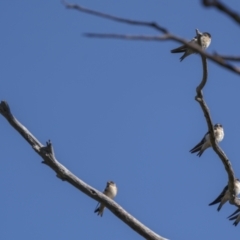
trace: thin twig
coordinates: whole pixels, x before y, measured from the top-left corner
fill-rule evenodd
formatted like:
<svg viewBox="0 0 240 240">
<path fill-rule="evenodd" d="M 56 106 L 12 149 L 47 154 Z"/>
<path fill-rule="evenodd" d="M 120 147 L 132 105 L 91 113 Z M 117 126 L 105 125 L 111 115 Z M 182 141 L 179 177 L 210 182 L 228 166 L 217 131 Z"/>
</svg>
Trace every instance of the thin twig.
<svg viewBox="0 0 240 240">
<path fill-rule="evenodd" d="M 151 36 L 143 35 L 131 35 L 119 34 L 115 34 L 109 33 L 111 34 L 97 33 L 84 33 L 83 35 L 90 38 L 103 38 L 112 39 L 112 38 L 116 39 L 133 40 L 150 41 L 158 41 L 167 40 L 169 39 L 169 35 L 167 34 L 165 34 L 161 36 L 157 35 L 155 36 L 149 35 Z"/>
<path fill-rule="evenodd" d="M 84 35 L 88 37 L 97 38 L 110 38 L 128 40 L 133 40 L 154 41 L 162 41 L 171 40 L 184 44 L 193 49 L 197 52 L 206 57 L 215 63 L 239 75 L 240 75 L 240 68 L 232 65 L 225 61 L 221 57 L 207 53 L 207 52 L 202 50 L 200 47 L 195 44 L 191 44 L 187 41 L 181 38 L 176 36 L 169 33 L 161 36 L 157 36 L 137 35 L 113 34 L 111 32 L 110 34 L 100 33 L 85 33 Z"/>
<path fill-rule="evenodd" d="M 80 6 L 81 5 L 67 3 L 66 1 L 62 1 L 66 8 L 73 9 L 83 12 L 100 17 L 123 23 L 127 23 L 127 24 L 143 26 L 151 27 L 163 33 L 168 33 L 167 29 L 164 28 L 154 22 L 149 22 L 133 20 L 118 17 L 108 14 L 107 14 L 97 11 Z"/>
<path fill-rule="evenodd" d="M 223 12 L 227 15 L 231 17 L 236 23 L 240 24 L 240 14 L 236 12 L 235 12 L 222 3 L 218 2 L 220 1 L 214 0 L 202 0 L 202 4 L 207 7 L 214 7 L 219 10 Z"/>
</svg>

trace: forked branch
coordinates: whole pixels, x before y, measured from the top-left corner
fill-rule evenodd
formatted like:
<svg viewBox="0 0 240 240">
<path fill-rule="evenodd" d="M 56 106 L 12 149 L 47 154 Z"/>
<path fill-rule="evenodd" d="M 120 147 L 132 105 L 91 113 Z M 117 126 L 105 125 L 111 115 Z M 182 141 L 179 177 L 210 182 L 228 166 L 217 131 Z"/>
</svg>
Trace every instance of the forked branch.
<svg viewBox="0 0 240 240">
<path fill-rule="evenodd" d="M 112 15 L 107 14 L 80 6 L 81 5 L 67 3 L 65 0 L 63 3 L 68 9 L 72 9 L 89 14 L 93 15 L 110 20 L 119 22 L 127 24 L 134 25 L 149 27 L 155 29 L 163 34 L 159 36 L 131 35 L 117 34 L 112 33 L 108 34 L 102 33 L 88 33 L 84 34 L 88 37 L 101 38 L 116 38 L 128 40 L 140 40 L 155 41 L 172 40 L 180 43 L 185 44 L 197 52 L 206 57 L 217 64 L 235 73 L 240 75 L 240 68 L 232 65 L 227 62 L 223 59 L 217 56 L 208 53 L 204 51 L 196 45 L 189 43 L 183 39 L 172 34 L 165 28 L 154 22 L 150 22 L 133 20 L 119 17 Z"/>
</svg>

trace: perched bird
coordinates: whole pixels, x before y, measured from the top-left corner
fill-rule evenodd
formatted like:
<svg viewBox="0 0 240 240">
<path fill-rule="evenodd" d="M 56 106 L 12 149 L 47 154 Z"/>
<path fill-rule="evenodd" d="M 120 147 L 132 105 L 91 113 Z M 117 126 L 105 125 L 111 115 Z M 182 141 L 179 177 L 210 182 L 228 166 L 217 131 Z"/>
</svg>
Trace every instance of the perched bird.
<svg viewBox="0 0 240 240">
<path fill-rule="evenodd" d="M 110 198 L 112 199 L 116 196 L 117 192 L 117 188 L 116 184 L 112 181 L 108 181 L 107 184 L 107 185 L 103 193 L 104 194 Z M 105 207 L 103 203 L 98 203 L 94 212 L 101 216 L 103 215 L 103 212 Z"/>
<path fill-rule="evenodd" d="M 196 36 L 188 43 L 192 43 L 197 44 L 199 45 L 199 41 L 200 41 L 202 49 L 204 50 L 208 48 L 211 42 L 211 37 L 210 33 L 204 32 L 205 33 L 200 33 L 198 30 L 198 34 L 200 35 L 200 38 L 198 42 L 198 36 Z M 196 51 L 190 48 L 185 45 L 184 45 L 177 48 L 171 50 L 171 53 L 179 53 L 184 52 L 184 53 L 180 59 L 180 61 L 181 61 L 188 56 L 194 53 L 198 53 Z"/>
<path fill-rule="evenodd" d="M 219 205 L 217 209 L 219 212 L 220 210 L 225 203 L 230 200 L 230 194 L 228 189 L 228 185 L 227 185 L 220 194 L 214 201 L 209 204 L 209 206 L 219 203 Z M 240 194 L 240 181 L 239 179 L 235 179 L 234 184 L 235 191 L 236 195 Z M 235 213 L 230 216 L 228 217 L 230 217 L 235 214 Z"/>
<path fill-rule="evenodd" d="M 199 156 L 200 157 L 207 148 L 211 147 L 210 134 L 209 130 L 204 136 L 202 140 L 193 148 L 189 151 L 192 153 L 198 152 L 197 156 Z M 215 124 L 214 127 L 214 134 L 217 141 L 218 142 L 222 141 L 224 137 L 224 132 L 223 128 L 221 124 Z"/>
</svg>

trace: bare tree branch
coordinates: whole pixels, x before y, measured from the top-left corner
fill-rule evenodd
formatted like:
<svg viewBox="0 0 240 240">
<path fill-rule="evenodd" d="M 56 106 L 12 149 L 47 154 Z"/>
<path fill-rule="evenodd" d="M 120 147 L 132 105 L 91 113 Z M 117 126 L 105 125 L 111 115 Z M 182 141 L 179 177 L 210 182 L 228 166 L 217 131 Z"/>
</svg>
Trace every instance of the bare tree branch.
<svg viewBox="0 0 240 240">
<path fill-rule="evenodd" d="M 63 0 L 63 4 L 69 9 L 73 9 L 93 15 L 111 20 L 132 25 L 145 26 L 153 28 L 163 33 L 163 36 L 142 36 L 144 35 L 138 36 L 131 35 L 111 34 L 105 34 L 99 33 L 101 34 L 93 33 L 86 33 L 85 35 L 88 37 L 111 38 L 115 38 L 131 40 L 159 41 L 166 40 L 172 40 L 185 44 L 207 58 L 223 67 L 228 69 L 235 73 L 240 74 L 240 68 L 232 65 L 226 62 L 221 58 L 212 55 L 205 52 L 200 48 L 196 45 L 196 46 L 188 43 L 188 42 L 183 39 L 169 33 L 169 31 L 165 28 L 161 26 L 156 23 L 152 22 L 139 21 L 122 18 L 107 14 L 97 11 L 82 7 L 82 6 L 75 4 L 70 4 L 64 1 Z"/>
<path fill-rule="evenodd" d="M 119 34 L 115 34 L 109 33 L 111 34 L 99 33 L 84 33 L 84 36 L 91 38 L 113 38 L 117 39 L 132 40 L 152 41 L 158 41 L 167 40 L 169 39 L 169 35 L 167 34 L 162 35 L 164 36 L 158 36 L 160 35 L 155 36 L 149 35 L 151 36 L 143 35 L 131 35 Z"/>
<path fill-rule="evenodd" d="M 63 4 L 67 7 L 65 8 L 74 9 L 83 12 L 100 17 L 123 23 L 134 25 L 144 26 L 151 27 L 163 33 L 168 33 L 167 29 L 164 28 L 158 25 L 157 23 L 153 22 L 149 22 L 139 21 L 127 19 L 122 18 L 111 15 L 85 8 L 81 6 L 80 5 L 67 3 L 66 1 L 63 1 Z"/>
<path fill-rule="evenodd" d="M 203 71 L 203 75 L 202 80 L 198 86 L 197 85 L 196 92 L 197 94 L 195 98 L 196 101 L 199 102 L 207 122 L 208 127 L 210 134 L 210 139 L 212 146 L 212 147 L 221 160 L 223 164 L 228 175 L 228 187 L 230 192 L 231 198 L 229 202 L 234 205 L 238 207 L 240 207 L 240 201 L 237 197 L 234 185 L 235 177 L 233 169 L 230 161 L 227 157 L 226 155 L 220 147 L 215 139 L 214 130 L 212 120 L 210 114 L 209 108 L 204 100 L 202 91 L 207 81 L 208 74 L 207 61 L 205 56 L 201 55 L 202 61 Z"/>
<path fill-rule="evenodd" d="M 58 178 L 69 183 L 73 186 L 93 199 L 99 202 L 104 203 L 107 208 L 115 215 L 135 231 L 145 238 L 152 240 L 168 240 L 160 236 L 148 228 L 135 218 L 126 211 L 118 204 L 114 201 L 109 198 L 105 195 L 92 187 L 78 178 L 65 167 L 60 163 L 56 159 L 54 154 L 53 147 L 50 141 L 47 142 L 46 146 L 44 146 L 29 132 L 27 128 L 20 123 L 12 114 L 9 106 L 6 101 L 1 101 L 0 106 L 0 112 L 8 121 L 12 127 L 19 132 L 22 136 L 43 159 L 43 163 L 50 167 L 54 171 L 56 172 Z"/>
<path fill-rule="evenodd" d="M 214 7 L 219 10 L 223 12 L 227 15 L 231 17 L 236 23 L 240 24 L 240 14 L 237 13 L 231 10 L 225 5 L 222 3 L 221 3 L 217 0 L 202 0 L 202 4 L 207 7 Z"/>
<path fill-rule="evenodd" d="M 228 63 L 222 58 L 216 55 L 212 55 L 204 51 L 198 46 L 195 44 L 191 44 L 185 40 L 169 33 L 165 34 L 161 36 L 155 36 L 139 35 L 135 35 L 115 34 L 95 33 L 85 33 L 84 35 L 88 37 L 97 38 L 111 38 L 127 40 L 134 40 L 155 41 L 160 41 L 173 40 L 180 43 L 184 44 L 193 49 L 202 55 L 221 66 L 237 74 L 240 74 L 240 68 L 232 65 Z"/>
<path fill-rule="evenodd" d="M 240 61 L 240 56 L 225 55 L 218 54 L 217 52 L 214 52 L 213 56 L 215 56 L 219 58 L 222 58 L 223 60 L 234 61 Z"/>
<path fill-rule="evenodd" d="M 132 40 L 151 41 L 155 41 L 172 40 L 171 35 L 167 34 L 161 35 L 163 36 L 155 35 L 157 36 L 151 35 L 131 35 L 123 34 L 99 33 L 84 33 L 83 35 L 90 38 L 111 38 L 128 40 Z M 236 61 L 240 61 L 240 56 L 224 55 L 219 54 L 216 52 L 215 52 L 211 55 L 218 60 L 220 58 L 223 60 Z M 184 44 L 188 43 L 183 38 L 182 40 L 184 40 Z M 180 42 L 183 43 L 182 41 Z M 204 54 L 205 56 L 205 51 Z"/>
</svg>

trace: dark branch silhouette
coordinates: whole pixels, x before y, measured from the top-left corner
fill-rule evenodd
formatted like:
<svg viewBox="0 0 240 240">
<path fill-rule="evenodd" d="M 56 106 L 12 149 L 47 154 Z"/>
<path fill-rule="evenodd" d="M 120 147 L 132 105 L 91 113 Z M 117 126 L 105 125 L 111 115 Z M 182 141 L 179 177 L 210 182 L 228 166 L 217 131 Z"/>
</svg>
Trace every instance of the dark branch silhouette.
<svg viewBox="0 0 240 240">
<path fill-rule="evenodd" d="M 220 11 L 224 12 L 224 13 L 232 18 L 236 23 L 240 24 L 240 14 L 235 12 L 222 3 L 221 3 L 217 0 L 202 0 L 202 4 L 206 7 L 213 7 L 219 10 Z"/>
<path fill-rule="evenodd" d="M 130 40 L 160 41 L 167 40 L 171 40 L 185 44 L 207 58 L 221 66 L 235 73 L 240 75 L 240 68 L 232 65 L 228 63 L 223 59 L 213 55 L 207 53 L 197 46 L 190 44 L 186 41 L 183 39 L 172 34 L 165 28 L 154 22 L 149 22 L 133 20 L 119 17 L 107 14 L 97 11 L 86 8 L 76 4 L 71 4 L 64 1 L 63 0 L 63 4 L 69 9 L 73 9 L 89 14 L 115 21 L 128 24 L 149 27 L 159 31 L 164 35 L 160 36 L 147 36 L 141 35 L 137 36 L 131 35 L 113 34 L 113 33 L 108 34 L 100 33 L 88 33 L 84 34 L 88 37 L 101 38 L 116 38 Z"/>
<path fill-rule="evenodd" d="M 5 100 L 0 103 L 0 112 L 7 120 L 14 129 L 19 132 L 22 136 L 31 146 L 43 159 L 43 163 L 50 167 L 54 171 L 56 172 L 57 177 L 64 181 L 66 181 L 76 188 L 90 197 L 95 200 L 102 203 L 115 215 L 135 231 L 145 238 L 152 240 L 167 240 L 154 232 L 148 228 L 135 218 L 126 211 L 118 204 L 114 201 L 107 197 L 102 193 L 92 187 L 77 177 L 72 173 L 64 166 L 60 163 L 57 160 L 54 153 L 53 147 L 50 141 L 47 142 L 46 146 L 43 146 L 32 133 L 15 118 L 12 114 L 9 106 Z"/>
</svg>

